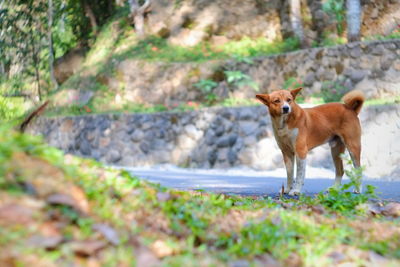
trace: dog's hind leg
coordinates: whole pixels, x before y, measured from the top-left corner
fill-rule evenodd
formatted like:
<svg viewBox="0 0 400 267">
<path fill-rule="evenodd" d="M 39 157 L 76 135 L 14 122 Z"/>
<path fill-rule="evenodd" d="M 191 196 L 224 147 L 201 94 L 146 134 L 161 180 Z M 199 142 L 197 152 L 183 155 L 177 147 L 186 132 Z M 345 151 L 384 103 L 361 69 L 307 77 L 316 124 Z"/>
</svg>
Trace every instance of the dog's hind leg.
<svg viewBox="0 0 400 267">
<path fill-rule="evenodd" d="M 335 184 L 333 184 L 337 187 L 340 186 L 344 172 L 343 166 L 343 162 L 341 158 L 341 153 L 342 155 L 345 151 L 345 146 L 343 142 L 337 137 L 334 138 L 334 139 L 329 142 L 329 144 L 331 148 L 331 153 L 335 168 Z"/>
<path fill-rule="evenodd" d="M 358 180 L 359 179 L 356 184 L 356 187 L 354 191 L 356 193 L 361 193 L 361 181 L 362 177 L 361 168 L 361 163 L 360 159 L 361 153 L 361 144 L 360 135 L 358 136 L 352 136 L 352 138 L 346 138 L 346 136 L 343 136 L 343 140 L 347 149 L 348 149 L 351 158 L 353 163 L 354 168 L 358 169 L 357 176 L 359 175 L 359 177 L 354 177 Z"/>
<path fill-rule="evenodd" d="M 294 182 L 294 153 L 287 152 L 282 154 L 284 155 L 283 156 L 287 174 L 287 187 L 285 188 L 284 193 L 289 193 L 292 188 L 293 188 Z"/>
</svg>

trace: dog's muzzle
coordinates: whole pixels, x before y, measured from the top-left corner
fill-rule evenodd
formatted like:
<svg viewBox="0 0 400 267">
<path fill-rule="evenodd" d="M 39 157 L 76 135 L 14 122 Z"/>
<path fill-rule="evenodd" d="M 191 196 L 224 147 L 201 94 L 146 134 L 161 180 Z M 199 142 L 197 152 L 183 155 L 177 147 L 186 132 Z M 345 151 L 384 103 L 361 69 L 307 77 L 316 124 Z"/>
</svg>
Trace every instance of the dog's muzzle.
<svg viewBox="0 0 400 267">
<path fill-rule="evenodd" d="M 288 106 L 283 106 L 282 109 L 283 114 L 285 114 L 289 113 L 290 109 L 290 107 Z"/>
</svg>

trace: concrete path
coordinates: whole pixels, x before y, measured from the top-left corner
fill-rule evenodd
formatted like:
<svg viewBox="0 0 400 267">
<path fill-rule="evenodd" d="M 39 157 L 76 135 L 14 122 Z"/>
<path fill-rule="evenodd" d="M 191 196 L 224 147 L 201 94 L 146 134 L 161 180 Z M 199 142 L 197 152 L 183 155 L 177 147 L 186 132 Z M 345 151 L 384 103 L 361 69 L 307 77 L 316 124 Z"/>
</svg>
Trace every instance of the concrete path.
<svg viewBox="0 0 400 267">
<path fill-rule="evenodd" d="M 275 171 L 261 172 L 243 169 L 237 170 L 216 170 L 182 169 L 170 166 L 164 167 L 161 166 L 149 168 L 124 168 L 136 176 L 164 186 L 184 190 L 196 190 L 201 189 L 214 192 L 230 194 L 249 195 L 269 195 L 273 197 L 277 195 L 280 191 L 282 186 L 286 181 L 285 169 L 279 169 Z M 329 170 L 308 167 L 305 182 L 303 189 L 304 193 L 311 196 L 320 192 L 332 185 L 334 180 L 326 177 L 334 177 L 334 173 Z M 400 202 L 400 181 L 385 181 L 368 179 L 363 182 L 363 186 L 370 184 L 377 187 L 376 191 L 379 197 L 383 199 Z M 343 182 L 349 182 L 345 178 Z"/>
</svg>

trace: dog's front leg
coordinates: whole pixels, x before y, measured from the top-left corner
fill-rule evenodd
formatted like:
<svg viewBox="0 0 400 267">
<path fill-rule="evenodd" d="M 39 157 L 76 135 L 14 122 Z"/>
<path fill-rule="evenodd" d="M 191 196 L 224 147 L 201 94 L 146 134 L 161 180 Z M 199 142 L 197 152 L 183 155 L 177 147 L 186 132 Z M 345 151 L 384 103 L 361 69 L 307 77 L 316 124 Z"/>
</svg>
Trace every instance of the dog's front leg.
<svg viewBox="0 0 400 267">
<path fill-rule="evenodd" d="M 305 173 L 306 165 L 306 158 L 303 159 L 296 155 L 296 163 L 297 167 L 296 180 L 295 184 L 292 190 L 290 190 L 289 195 L 293 196 L 294 195 L 299 195 L 301 192 L 302 188 L 304 184 Z"/>
<path fill-rule="evenodd" d="M 287 185 L 284 191 L 285 194 L 289 193 L 293 188 L 294 181 L 294 154 L 292 153 L 283 153 L 283 156 L 287 174 Z"/>
</svg>

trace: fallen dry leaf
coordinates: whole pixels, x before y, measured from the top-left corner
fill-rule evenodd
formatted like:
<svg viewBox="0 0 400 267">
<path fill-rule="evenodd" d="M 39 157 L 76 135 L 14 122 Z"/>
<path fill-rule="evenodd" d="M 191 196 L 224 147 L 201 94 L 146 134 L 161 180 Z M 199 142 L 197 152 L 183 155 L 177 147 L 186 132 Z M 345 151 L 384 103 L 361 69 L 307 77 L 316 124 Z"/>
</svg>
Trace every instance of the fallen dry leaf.
<svg viewBox="0 0 400 267">
<path fill-rule="evenodd" d="M 363 209 L 363 208 L 367 210 L 370 214 L 376 216 L 374 215 L 378 215 L 381 214 L 382 210 L 382 207 L 378 204 L 372 203 L 369 203 L 365 204 L 361 204 L 363 205 L 359 208 Z"/>
<path fill-rule="evenodd" d="M 8 204 L 7 204 L 0 207 L 0 225 L 21 224 L 26 224 L 30 223 L 34 220 L 33 216 L 35 211 L 30 208 L 18 204 L 12 203 Z"/>
<path fill-rule="evenodd" d="M 89 213 L 89 204 L 83 190 L 66 179 L 65 175 L 61 169 L 52 165 L 46 161 L 26 154 L 22 152 L 14 152 L 11 160 L 6 167 L 6 176 L 9 181 L 16 183 L 19 177 L 23 177 L 23 183 L 28 187 L 30 191 L 34 192 L 37 197 L 41 199 L 55 198 L 59 203 L 53 203 L 55 204 L 68 205 L 73 207 L 83 213 Z M 65 195 L 56 197 L 52 196 L 58 194 Z"/>
<path fill-rule="evenodd" d="M 101 233 L 110 243 L 114 245 L 118 245 L 120 242 L 119 236 L 118 236 L 117 232 L 113 228 L 106 224 L 100 223 L 93 225 L 93 229 Z"/>
<path fill-rule="evenodd" d="M 391 262 L 386 258 L 373 251 L 369 251 L 369 256 L 368 254 L 369 260 L 373 265 L 374 266 L 389 266 L 387 265 Z"/>
<path fill-rule="evenodd" d="M 49 195 L 46 200 L 49 204 L 58 205 L 62 205 L 69 206 L 76 209 L 77 205 L 74 199 L 69 195 L 60 193 L 56 193 L 56 194 Z"/>
<path fill-rule="evenodd" d="M 155 195 L 157 196 L 157 200 L 161 202 L 163 202 L 167 201 L 171 199 L 171 195 L 169 193 L 165 192 L 159 192 Z"/>
<path fill-rule="evenodd" d="M 250 262 L 248 260 L 242 259 L 238 259 L 240 260 L 235 260 L 230 262 L 228 266 L 231 267 L 248 267 L 250 266 Z"/>
<path fill-rule="evenodd" d="M 98 251 L 106 247 L 107 245 L 106 241 L 100 240 L 85 240 L 83 241 L 73 241 L 69 244 L 71 248 L 77 255 L 86 257 L 91 256 L 97 252 Z"/>
<path fill-rule="evenodd" d="M 284 266 L 298 267 L 303 266 L 302 259 L 298 254 L 292 253 L 284 260 Z"/>
<path fill-rule="evenodd" d="M 174 253 L 173 249 L 166 244 L 163 240 L 156 240 L 151 246 L 152 251 L 157 255 L 157 257 L 161 258 L 172 255 Z"/>
<path fill-rule="evenodd" d="M 330 253 L 329 252 L 328 257 L 332 260 L 334 264 L 338 264 L 346 260 L 346 255 L 343 253 L 339 251 L 334 251 Z"/>
<path fill-rule="evenodd" d="M 270 255 L 268 254 L 264 254 L 256 258 L 255 262 L 257 266 L 268 267 L 281 267 L 282 265 Z"/>
<path fill-rule="evenodd" d="M 71 190 L 72 188 L 71 194 L 57 193 L 49 195 L 46 199 L 46 200 L 49 204 L 58 205 L 63 205 L 68 206 L 73 208 L 77 211 L 81 213 L 86 214 L 89 210 L 87 201 L 85 197 L 80 196 L 80 193 L 76 193 L 81 189 L 77 189 L 77 187 L 72 187 Z M 79 196 L 77 198 L 73 197 L 75 196 Z"/>
<path fill-rule="evenodd" d="M 94 267 L 101 267 L 105 265 L 103 264 L 101 264 L 98 257 L 80 257 L 78 256 L 74 258 L 74 262 L 68 265 L 66 263 L 65 266 L 77 266 Z M 118 266 L 119 267 L 120 267 L 119 263 Z"/>
<path fill-rule="evenodd" d="M 2 256 L 0 253 L 0 266 L 5 267 L 25 266 L 44 267 L 54 267 L 59 266 L 54 263 L 50 260 L 33 253 L 29 254 L 25 254 L 19 253 L 15 251 L 11 252 L 9 251 L 5 251 L 5 252 Z"/>
<path fill-rule="evenodd" d="M 40 233 L 45 236 L 53 236 L 53 237 L 62 235 L 60 229 L 66 226 L 65 225 L 65 224 L 55 221 L 46 221 L 48 222 L 44 222 L 41 226 L 40 224 L 39 231 Z"/>
<path fill-rule="evenodd" d="M 400 215 L 400 203 L 392 202 L 382 207 L 382 214 L 386 216 L 399 217 Z"/>
<path fill-rule="evenodd" d="M 156 256 L 151 250 L 144 246 L 139 246 L 134 249 L 135 256 L 136 260 L 136 266 L 145 267 L 153 267 L 161 265 L 159 260 Z"/>
<path fill-rule="evenodd" d="M 317 214 L 325 214 L 326 212 L 325 208 L 321 205 L 314 205 L 310 206 L 311 211 Z"/>
<path fill-rule="evenodd" d="M 32 187 L 38 197 L 43 197 L 56 192 L 60 192 L 69 188 L 64 182 L 65 181 L 63 172 L 58 168 L 41 159 L 30 156 L 23 152 L 14 152 L 10 161 L 7 166 L 7 171 L 6 175 L 11 183 L 12 182 L 17 180 L 17 177 L 23 177 L 23 182 L 28 184 Z"/>
<path fill-rule="evenodd" d="M 47 236 L 39 235 L 35 235 L 31 237 L 30 237 L 27 242 L 29 246 L 40 248 L 43 248 L 52 250 L 58 247 L 64 240 L 65 239 L 61 236 Z"/>
<path fill-rule="evenodd" d="M 70 190 L 69 193 L 75 201 L 76 204 L 80 211 L 81 211 L 84 213 L 88 213 L 89 211 L 89 203 L 86 197 L 86 195 L 85 193 L 80 187 L 73 185 Z"/>
</svg>

